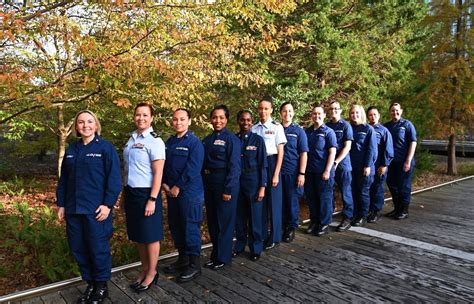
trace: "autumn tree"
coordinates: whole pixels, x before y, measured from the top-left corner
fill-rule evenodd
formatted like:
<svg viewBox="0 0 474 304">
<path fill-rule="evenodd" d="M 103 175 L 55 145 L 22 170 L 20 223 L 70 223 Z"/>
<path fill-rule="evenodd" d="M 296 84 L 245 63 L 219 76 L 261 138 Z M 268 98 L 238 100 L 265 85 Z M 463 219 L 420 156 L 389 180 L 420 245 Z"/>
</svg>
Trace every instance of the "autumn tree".
<svg viewBox="0 0 474 304">
<path fill-rule="evenodd" d="M 122 124 L 130 106 L 139 102 L 151 102 L 163 111 L 162 121 L 167 118 L 166 111 L 183 105 L 201 114 L 196 116 L 195 121 L 202 126 L 206 125 L 205 114 L 210 106 L 220 98 L 208 87 L 218 85 L 229 85 L 241 88 L 253 84 L 263 84 L 266 66 L 253 59 L 262 52 L 270 52 L 275 49 L 273 37 L 265 33 L 255 36 L 244 35 L 229 28 L 226 19 L 231 15 L 234 19 L 250 20 L 258 32 L 263 21 L 259 14 L 262 10 L 282 14 L 297 7 L 295 1 L 281 1 L 261 0 L 247 5 L 245 1 L 204 5 L 137 3 L 130 5 L 117 2 L 113 4 L 90 2 L 63 1 L 52 4 L 38 4 L 18 7 L 13 5 L 2 6 L 2 29 L 0 40 L 1 73 L 0 78 L 0 125 L 8 126 L 21 125 L 21 121 L 31 121 L 40 126 L 47 122 L 41 119 L 43 112 L 53 109 L 57 112 L 53 125 L 44 126 L 54 131 L 58 139 L 58 166 L 61 162 L 67 137 L 71 130 L 72 116 L 80 108 L 88 107 L 102 112 L 104 117 Z"/>
<path fill-rule="evenodd" d="M 454 0 L 456 1 L 431 1 L 431 9 L 426 21 L 435 31 L 427 45 L 424 59 L 419 70 L 418 87 L 418 93 L 412 100 L 418 104 L 425 103 L 429 105 L 431 117 L 431 136 L 439 138 L 448 138 L 448 152 L 447 173 L 451 175 L 457 175 L 456 156 L 456 142 L 465 132 L 472 119 L 474 110 L 473 103 L 474 80 L 472 59 L 473 53 L 473 38 L 474 30 L 472 26 L 474 7 L 472 1 Z"/>
</svg>

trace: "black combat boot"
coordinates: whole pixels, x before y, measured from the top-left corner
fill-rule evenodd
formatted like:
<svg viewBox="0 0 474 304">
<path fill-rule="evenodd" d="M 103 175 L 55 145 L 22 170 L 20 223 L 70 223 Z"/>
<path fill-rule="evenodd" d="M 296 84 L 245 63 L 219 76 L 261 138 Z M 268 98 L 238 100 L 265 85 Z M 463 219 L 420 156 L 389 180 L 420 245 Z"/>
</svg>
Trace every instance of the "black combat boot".
<svg viewBox="0 0 474 304">
<path fill-rule="evenodd" d="M 170 274 L 176 273 L 182 271 L 186 269 L 189 263 L 189 256 L 185 255 L 184 254 L 181 250 L 180 252 L 177 261 L 165 267 L 164 270 L 165 273 Z"/>
<path fill-rule="evenodd" d="M 101 282 L 96 282 L 96 289 L 89 302 L 88 303 L 94 304 L 98 304 L 103 303 L 103 302 L 108 296 L 108 291 L 107 282 L 103 281 Z"/>
<path fill-rule="evenodd" d="M 84 304 L 89 303 L 89 301 L 94 293 L 96 288 L 95 283 L 96 282 L 91 281 L 87 281 L 88 284 L 82 296 L 79 298 L 78 299 L 76 303 L 79 304 Z"/>
<path fill-rule="evenodd" d="M 183 283 L 188 282 L 192 280 L 201 275 L 201 271 L 200 256 L 189 256 L 189 263 L 183 273 L 181 273 L 177 280 L 179 283 Z"/>
</svg>

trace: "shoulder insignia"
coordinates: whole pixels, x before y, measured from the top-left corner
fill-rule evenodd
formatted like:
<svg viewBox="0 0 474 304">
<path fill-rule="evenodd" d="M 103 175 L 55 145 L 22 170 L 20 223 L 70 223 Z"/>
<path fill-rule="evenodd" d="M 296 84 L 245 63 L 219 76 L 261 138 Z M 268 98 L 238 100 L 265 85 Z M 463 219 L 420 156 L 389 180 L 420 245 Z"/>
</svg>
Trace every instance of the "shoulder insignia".
<svg viewBox="0 0 474 304">
<path fill-rule="evenodd" d="M 149 133 L 155 138 L 158 138 L 160 136 L 155 132 L 153 131 Z"/>
</svg>

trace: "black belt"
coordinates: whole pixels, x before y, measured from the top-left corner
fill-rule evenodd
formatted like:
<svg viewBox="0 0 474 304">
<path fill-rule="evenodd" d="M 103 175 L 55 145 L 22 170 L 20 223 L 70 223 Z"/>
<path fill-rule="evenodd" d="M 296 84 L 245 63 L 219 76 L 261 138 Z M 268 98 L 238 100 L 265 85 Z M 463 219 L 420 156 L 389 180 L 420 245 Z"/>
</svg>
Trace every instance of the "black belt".
<svg viewBox="0 0 474 304">
<path fill-rule="evenodd" d="M 204 174 L 208 175 L 209 174 L 219 173 L 223 173 L 227 172 L 227 169 L 225 168 L 208 168 L 203 170 Z"/>
<path fill-rule="evenodd" d="M 279 155 L 277 154 L 273 154 L 271 155 L 267 155 L 267 158 L 275 158 Z"/>
</svg>

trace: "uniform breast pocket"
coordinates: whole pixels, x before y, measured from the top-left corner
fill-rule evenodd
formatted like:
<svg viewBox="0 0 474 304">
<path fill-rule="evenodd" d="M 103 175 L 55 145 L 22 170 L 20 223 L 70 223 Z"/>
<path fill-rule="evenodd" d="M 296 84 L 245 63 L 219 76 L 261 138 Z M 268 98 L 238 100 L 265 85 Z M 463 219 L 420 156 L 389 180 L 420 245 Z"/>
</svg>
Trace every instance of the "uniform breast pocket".
<svg viewBox="0 0 474 304">
<path fill-rule="evenodd" d="M 285 146 L 286 146 L 290 149 L 296 149 L 297 145 L 297 137 L 295 137 L 290 135 L 288 136 L 287 137 L 287 142 Z"/>
<path fill-rule="evenodd" d="M 173 165 L 176 169 L 180 169 L 184 168 L 189 156 L 189 151 L 185 150 L 175 150 L 173 154 Z"/>
<path fill-rule="evenodd" d="M 321 136 L 317 136 L 315 147 L 317 151 L 321 151 L 324 150 L 326 142 L 325 141 L 325 137 Z"/>
<path fill-rule="evenodd" d="M 339 142 L 343 139 L 343 131 L 342 130 L 334 132 L 336 133 L 336 137 L 338 143 Z"/>
<path fill-rule="evenodd" d="M 404 140 L 405 138 L 406 132 L 405 128 L 401 127 L 403 128 L 399 128 L 397 134 L 398 132 L 398 137 L 400 140 Z"/>
<path fill-rule="evenodd" d="M 101 157 L 86 157 L 84 160 L 84 164 L 89 167 L 95 168 L 103 166 L 103 158 Z"/>
<path fill-rule="evenodd" d="M 243 153 L 245 160 L 249 166 L 250 167 L 257 167 L 257 150 L 245 150 L 245 152 Z"/>
<path fill-rule="evenodd" d="M 210 151 L 210 155 L 214 157 L 214 158 L 221 159 L 225 159 L 226 157 L 226 150 L 225 146 L 223 146 L 213 145 Z"/>
<path fill-rule="evenodd" d="M 70 155 L 66 155 L 65 158 L 64 163 L 67 168 L 70 168 L 74 166 L 75 162 L 75 157 L 67 157 Z"/>
</svg>

